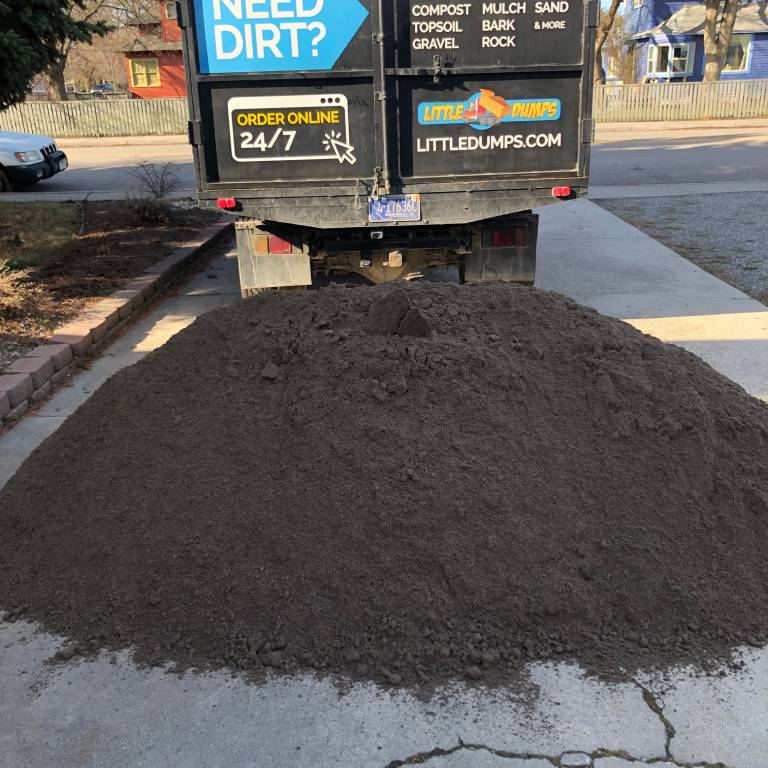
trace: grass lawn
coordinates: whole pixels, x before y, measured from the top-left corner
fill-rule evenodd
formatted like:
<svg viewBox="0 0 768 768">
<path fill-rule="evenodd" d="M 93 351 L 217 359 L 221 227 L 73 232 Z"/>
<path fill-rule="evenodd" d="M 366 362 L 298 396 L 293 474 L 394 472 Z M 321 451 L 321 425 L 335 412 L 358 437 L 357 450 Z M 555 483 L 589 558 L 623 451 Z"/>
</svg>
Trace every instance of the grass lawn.
<svg viewBox="0 0 768 768">
<path fill-rule="evenodd" d="M 595 202 L 691 261 L 696 265 L 763 303 L 768 303 L 768 257 L 765 244 L 768 227 L 765 211 L 768 200 L 768 192 L 718 193 L 686 196 L 609 199 Z"/>
</svg>

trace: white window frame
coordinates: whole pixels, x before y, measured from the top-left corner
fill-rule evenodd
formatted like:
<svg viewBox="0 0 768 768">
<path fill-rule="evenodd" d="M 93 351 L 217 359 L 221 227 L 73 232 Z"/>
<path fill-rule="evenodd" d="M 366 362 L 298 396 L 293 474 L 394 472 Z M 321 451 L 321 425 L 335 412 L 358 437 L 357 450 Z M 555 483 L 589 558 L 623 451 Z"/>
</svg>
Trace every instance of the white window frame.
<svg viewBox="0 0 768 768">
<path fill-rule="evenodd" d="M 633 8 L 637 9 L 643 7 L 644 3 L 644 0 L 633 0 Z"/>
<path fill-rule="evenodd" d="M 647 75 L 650 77 L 662 77 L 670 79 L 686 77 L 693 74 L 693 69 L 695 53 L 695 42 L 679 43 L 667 42 L 669 43 L 653 43 L 649 44 L 647 54 Z M 686 66 L 685 70 L 675 71 L 674 66 L 674 61 L 683 57 L 674 57 L 675 48 L 686 48 L 686 57 L 685 55 Z M 668 64 L 666 69 L 662 70 L 656 69 L 659 57 L 659 51 L 663 48 L 668 49 L 667 58 Z"/>
<path fill-rule="evenodd" d="M 169 20 L 173 20 L 177 19 L 177 11 L 176 4 L 175 0 L 166 0 L 164 3 L 164 7 L 166 18 Z M 173 14 L 168 10 L 171 6 L 173 9 Z"/>
<path fill-rule="evenodd" d="M 740 33 L 738 34 L 733 34 L 731 40 L 732 45 L 734 38 L 749 38 L 746 48 L 745 55 L 742 68 L 737 70 L 729 70 L 725 69 L 725 60 L 721 72 L 721 76 L 736 75 L 750 72 L 751 64 L 753 41 L 754 40 L 753 35 L 746 33 Z"/>
</svg>

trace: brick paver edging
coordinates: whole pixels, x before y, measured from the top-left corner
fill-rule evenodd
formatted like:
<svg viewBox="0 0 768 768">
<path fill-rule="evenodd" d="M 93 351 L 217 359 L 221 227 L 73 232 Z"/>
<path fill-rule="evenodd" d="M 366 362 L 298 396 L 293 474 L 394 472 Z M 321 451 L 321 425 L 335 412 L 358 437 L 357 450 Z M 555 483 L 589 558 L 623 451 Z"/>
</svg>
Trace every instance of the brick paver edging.
<svg viewBox="0 0 768 768">
<path fill-rule="evenodd" d="M 95 348 L 100 347 L 115 328 L 124 322 L 170 282 L 179 273 L 228 236 L 232 230 L 231 222 L 222 222 L 206 227 L 195 240 L 187 242 L 131 280 L 123 287 L 100 301 L 66 324 L 57 328 L 48 342 L 35 348 L 12 363 L 5 374 L 0 375 L 0 424 L 22 415 L 31 403 L 47 395 L 53 384 L 62 378 L 75 359 L 89 354 Z"/>
</svg>

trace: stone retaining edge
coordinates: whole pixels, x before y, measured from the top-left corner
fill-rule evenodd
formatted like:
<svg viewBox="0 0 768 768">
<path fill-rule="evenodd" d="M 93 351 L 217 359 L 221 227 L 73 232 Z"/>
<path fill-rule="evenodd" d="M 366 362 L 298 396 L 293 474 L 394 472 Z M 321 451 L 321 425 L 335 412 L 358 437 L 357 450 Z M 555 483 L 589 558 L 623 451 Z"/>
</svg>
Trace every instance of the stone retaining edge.
<svg viewBox="0 0 768 768">
<path fill-rule="evenodd" d="M 0 374 L 0 427 L 24 414 L 31 404 L 48 394 L 53 384 L 60 380 L 76 361 L 103 346 L 117 327 L 121 326 L 150 301 L 180 273 L 229 236 L 233 230 L 232 222 L 219 222 L 204 229 L 196 239 L 187 242 L 131 280 L 125 285 L 56 330 L 51 338 L 12 363 L 7 373 Z"/>
</svg>

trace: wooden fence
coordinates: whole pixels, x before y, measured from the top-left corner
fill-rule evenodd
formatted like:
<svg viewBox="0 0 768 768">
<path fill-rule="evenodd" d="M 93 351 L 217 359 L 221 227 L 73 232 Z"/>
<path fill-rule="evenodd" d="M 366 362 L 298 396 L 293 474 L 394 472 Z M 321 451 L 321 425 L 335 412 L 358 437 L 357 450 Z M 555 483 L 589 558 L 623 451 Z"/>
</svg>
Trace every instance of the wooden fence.
<svg viewBox="0 0 768 768">
<path fill-rule="evenodd" d="M 593 118 L 597 122 L 665 121 L 727 118 L 737 119 L 744 118 L 768 117 L 768 78 L 736 81 L 669 83 L 656 83 L 632 85 L 608 85 L 595 87 L 593 109 Z"/>
<path fill-rule="evenodd" d="M 165 134 L 182 134 L 187 132 L 187 101 L 184 97 L 163 99 L 102 100 L 55 102 L 27 102 L 0 113 L 0 130 L 40 133 L 58 138 L 93 137 L 108 137 Z"/>
<path fill-rule="evenodd" d="M 768 117 L 768 79 L 707 83 L 687 83 L 595 86 L 593 115 L 596 122 L 666 121 L 695 119 Z M 0 113 L 0 130 L 27 131 L 61 138 L 175 134 L 182 134 L 187 132 L 187 101 L 183 98 L 161 99 L 102 100 L 58 102 L 28 102 Z"/>
</svg>

